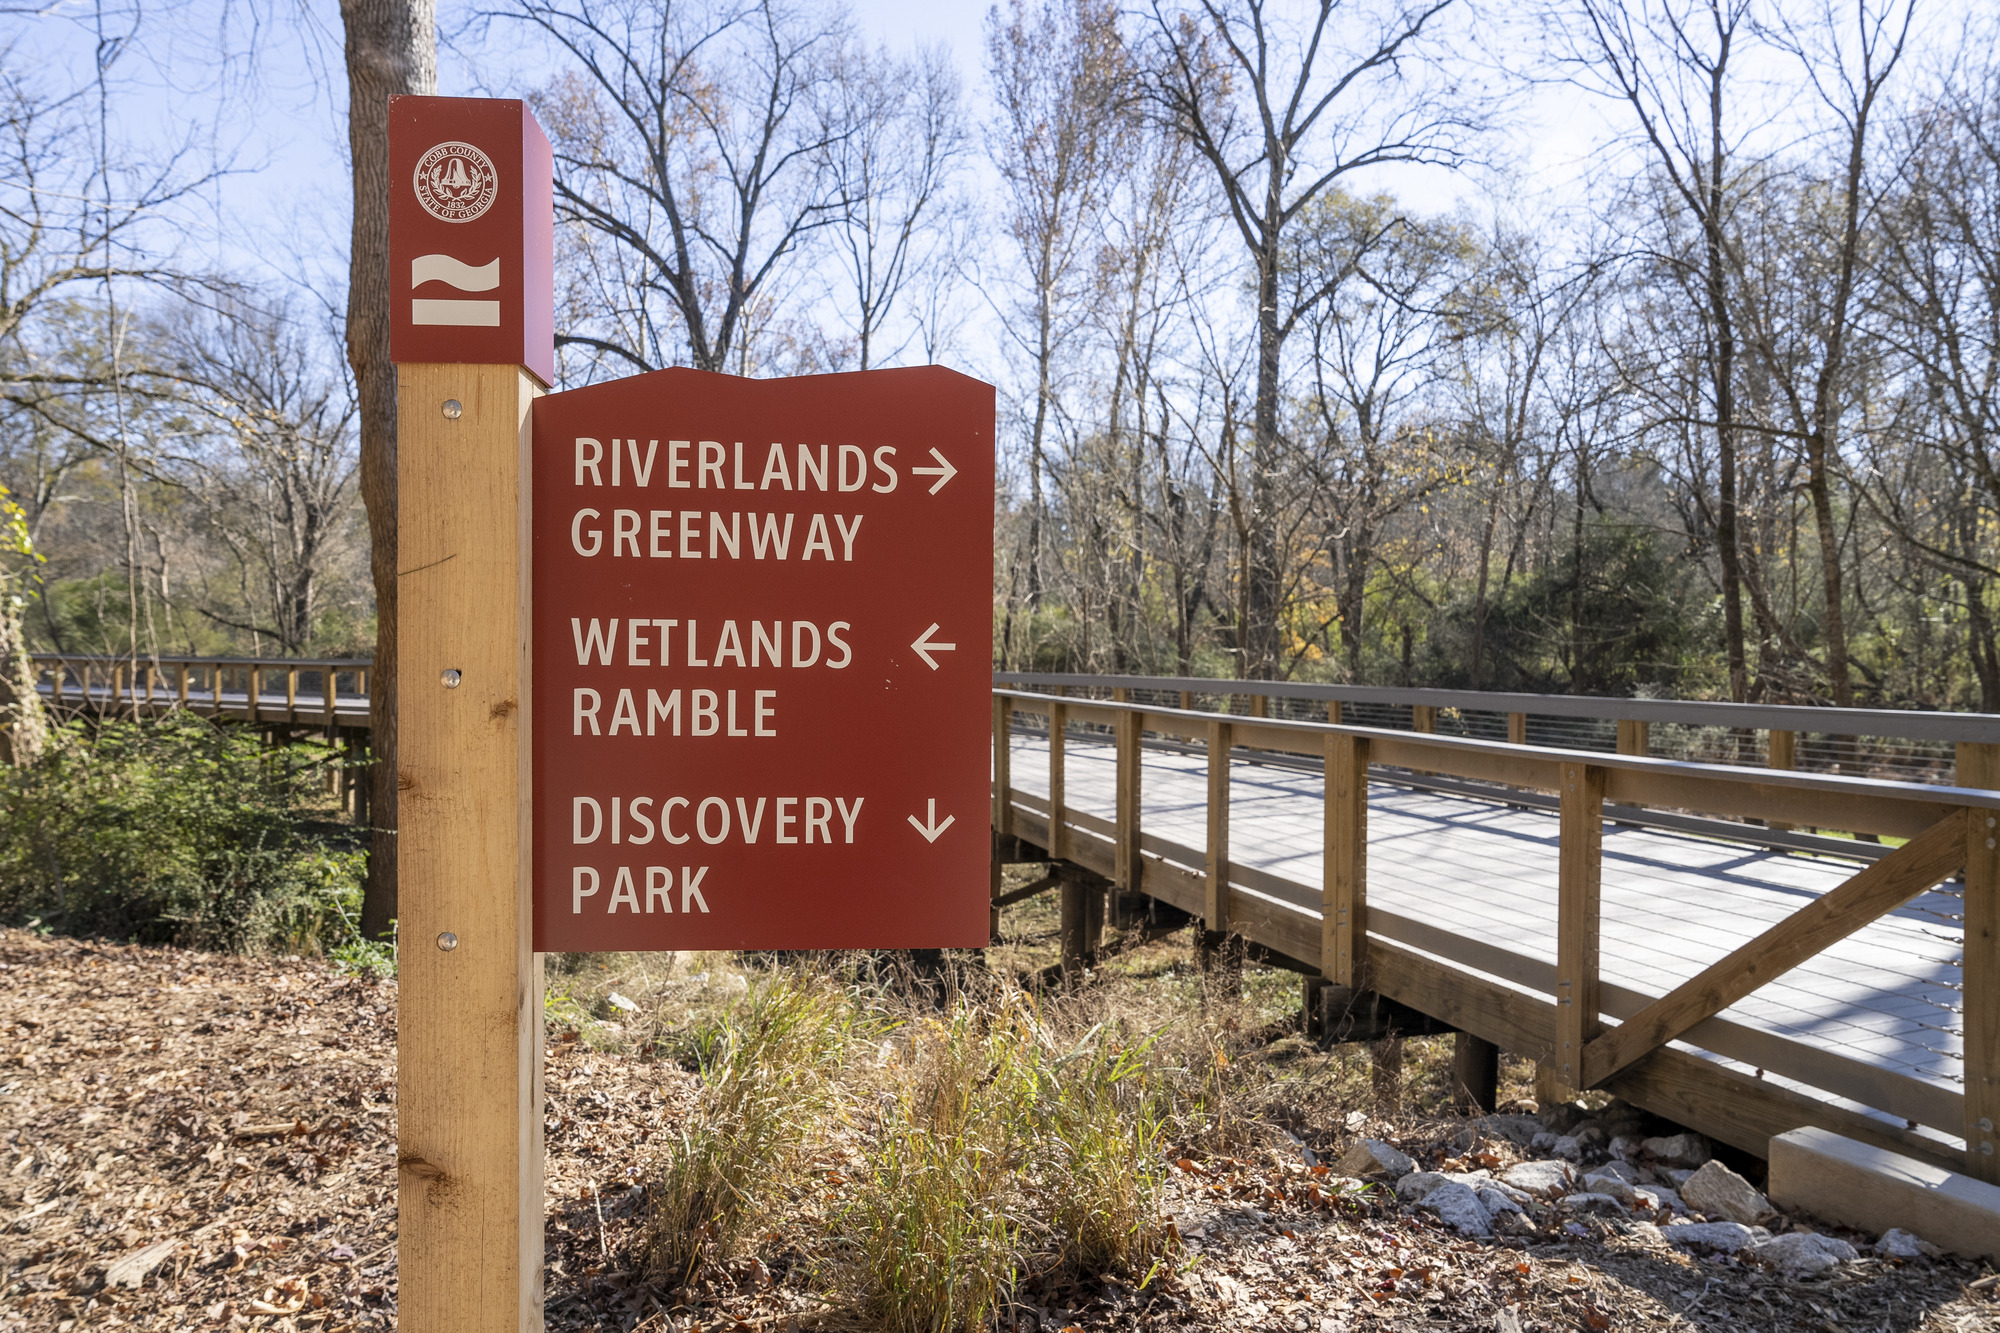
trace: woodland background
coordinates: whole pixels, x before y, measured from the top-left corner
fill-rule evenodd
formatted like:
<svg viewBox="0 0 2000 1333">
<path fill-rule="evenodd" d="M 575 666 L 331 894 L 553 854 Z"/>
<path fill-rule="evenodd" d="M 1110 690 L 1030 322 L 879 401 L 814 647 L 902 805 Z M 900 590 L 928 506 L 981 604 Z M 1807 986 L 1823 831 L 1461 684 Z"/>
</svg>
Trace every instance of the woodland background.
<svg viewBox="0 0 2000 1333">
<path fill-rule="evenodd" d="M 1009 0 L 989 14 L 976 100 L 944 50 L 870 48 L 831 4 L 782 0 L 515 0 L 440 18 L 447 34 L 538 51 L 528 95 L 557 147 L 560 375 L 564 387 L 671 364 L 766 376 L 940 361 L 995 380 L 1002 388 L 993 657 L 1000 666 L 2000 710 L 2000 469 L 2000 19 L 1924 3 L 1554 0 L 1535 10 L 1436 3 L 1114 5 L 1098 0 Z M 13 562 L 29 645 L 75 652 L 366 655 L 376 639 L 367 518 L 358 495 L 357 394 L 341 336 L 346 293 L 323 283 L 261 288 L 190 259 L 187 224 L 230 163 L 212 125 L 136 134 L 115 95 L 129 48 L 175 12 L 97 7 L 3 21 L 97 25 L 87 80 L 0 47 L 0 476 L 20 505 L 29 548 Z M 1519 105 L 1552 89 L 1616 135 L 1564 195 L 1515 193 L 1506 168 Z M 1448 214 L 1403 206 L 1397 172 L 1421 164 L 1459 169 L 1476 187 Z"/>
</svg>

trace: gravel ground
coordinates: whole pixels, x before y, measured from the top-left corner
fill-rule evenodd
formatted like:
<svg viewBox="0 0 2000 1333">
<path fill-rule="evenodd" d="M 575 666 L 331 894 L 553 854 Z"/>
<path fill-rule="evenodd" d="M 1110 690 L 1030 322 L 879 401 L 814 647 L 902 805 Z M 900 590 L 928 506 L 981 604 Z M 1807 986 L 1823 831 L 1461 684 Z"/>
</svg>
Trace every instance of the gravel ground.
<svg viewBox="0 0 2000 1333">
<path fill-rule="evenodd" d="M 255 959 L 0 933 L 0 1329 L 229 1328 L 337 1331 L 395 1326 L 394 988 L 297 959 Z M 1748 1264 L 1700 1259 L 1611 1220 L 1553 1234 L 1469 1241 L 1375 1193 L 1343 1186 L 1293 1148 L 1178 1158 L 1168 1205 L 1182 1244 L 1175 1269 L 1138 1292 L 1117 1282 L 1054 1291 L 1025 1286 L 1001 1325 L 1012 1330 L 1159 1328 L 1490 1331 L 1662 1329 L 1960 1333 L 2000 1329 L 2000 1291 L 1987 1267 L 1947 1261 L 1859 1261 L 1829 1279 L 1795 1283 Z M 633 1252 L 644 1198 L 639 1174 L 649 1138 L 678 1121 L 699 1090 L 677 1066 L 594 1050 L 555 1034 L 548 1064 L 547 1316 L 550 1329 L 780 1329 L 851 1325 L 783 1262 L 787 1237 L 695 1290 L 661 1293 L 641 1279 Z M 1445 1154 L 1440 1144 L 1403 1143 L 1414 1156 Z"/>
</svg>

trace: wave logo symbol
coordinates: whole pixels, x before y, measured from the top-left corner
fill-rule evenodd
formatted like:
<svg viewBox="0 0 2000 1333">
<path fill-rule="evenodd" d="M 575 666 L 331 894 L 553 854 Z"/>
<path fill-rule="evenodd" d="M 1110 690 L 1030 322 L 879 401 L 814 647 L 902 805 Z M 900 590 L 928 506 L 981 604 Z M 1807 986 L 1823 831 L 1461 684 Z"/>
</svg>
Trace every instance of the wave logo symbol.
<svg viewBox="0 0 2000 1333">
<path fill-rule="evenodd" d="M 420 287 L 429 282 L 439 282 L 462 291 L 479 292 L 492 291 L 500 285 L 500 261 L 497 257 L 484 265 L 473 266 L 446 254 L 428 254 L 413 258 L 411 265 L 412 287 Z M 500 323 L 500 302 L 495 300 L 412 298 L 412 323 L 419 325 L 498 327 Z"/>
<path fill-rule="evenodd" d="M 417 199 L 426 212 L 443 221 L 454 223 L 470 222 L 487 213 L 497 195 L 497 172 L 491 160 L 478 147 L 459 141 L 447 141 L 434 146 L 419 158 L 412 178 Z"/>
</svg>

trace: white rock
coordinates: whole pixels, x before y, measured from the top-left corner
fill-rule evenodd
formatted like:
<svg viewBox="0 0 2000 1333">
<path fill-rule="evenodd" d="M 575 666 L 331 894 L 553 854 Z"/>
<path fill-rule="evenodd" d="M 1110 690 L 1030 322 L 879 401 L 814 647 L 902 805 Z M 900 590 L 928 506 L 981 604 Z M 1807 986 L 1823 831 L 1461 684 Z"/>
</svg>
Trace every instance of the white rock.
<svg viewBox="0 0 2000 1333">
<path fill-rule="evenodd" d="M 1752 1244 L 1748 1249 L 1751 1256 L 1789 1278 L 1797 1279 L 1819 1276 L 1832 1271 L 1841 1263 L 1851 1261 L 1859 1257 L 1854 1248 L 1845 1241 L 1807 1231 L 1788 1233 Z"/>
<path fill-rule="evenodd" d="M 1635 1135 L 1620 1135 L 1612 1138 L 1609 1145 L 1610 1154 L 1621 1163 L 1627 1162 L 1638 1158 L 1642 1151 L 1642 1140 Z"/>
<path fill-rule="evenodd" d="M 1620 1176 L 1602 1171 L 1595 1171 L 1584 1175 L 1580 1188 L 1585 1191 L 1606 1194 L 1628 1208 L 1637 1204 L 1638 1200 L 1633 1185 Z"/>
<path fill-rule="evenodd" d="M 1751 1228 L 1735 1222 L 1697 1223 L 1670 1225 L 1662 1229 L 1663 1236 L 1671 1243 L 1697 1249 L 1729 1253 L 1734 1253 L 1753 1243 L 1757 1237 Z"/>
<path fill-rule="evenodd" d="M 1406 1176 L 1415 1169 L 1415 1162 L 1408 1156 L 1392 1146 L 1378 1140 L 1365 1138 L 1355 1142 L 1332 1168 L 1333 1173 L 1358 1178 L 1396 1180 Z"/>
<path fill-rule="evenodd" d="M 1525 1211 L 1522 1204 L 1495 1184 L 1485 1184 L 1474 1188 L 1476 1195 L 1487 1212 L 1490 1218 L 1496 1218 L 1505 1213 L 1521 1213 Z"/>
<path fill-rule="evenodd" d="M 1941 1253 L 1939 1247 L 1928 1243 L 1909 1231 L 1899 1228 L 1892 1228 L 1881 1236 L 1872 1248 L 1878 1256 L 1891 1259 L 1908 1260 L 1924 1257 L 1938 1257 Z"/>
<path fill-rule="evenodd" d="M 1697 1168 L 1710 1160 L 1711 1156 L 1707 1141 L 1699 1134 L 1685 1132 L 1671 1136 L 1644 1139 L 1641 1145 L 1643 1152 L 1662 1164 L 1674 1167 Z"/>
<path fill-rule="evenodd" d="M 1570 1162 L 1580 1162 L 1582 1155 L 1582 1147 L 1575 1136 L 1563 1136 L 1557 1138 L 1549 1150 L 1554 1157 Z"/>
<path fill-rule="evenodd" d="M 1491 1216 L 1475 1191 L 1466 1185 L 1448 1181 L 1427 1192 L 1419 1206 L 1438 1215 L 1439 1219 L 1464 1236 L 1489 1236 L 1493 1233 Z"/>
<path fill-rule="evenodd" d="M 1626 1161 L 1615 1160 L 1592 1168 L 1589 1174 L 1603 1174 L 1615 1176 L 1630 1184 L 1639 1184 L 1641 1177 L 1640 1171 Z"/>
<path fill-rule="evenodd" d="M 1547 1131 L 1543 1131 L 1534 1135 L 1529 1144 L 1529 1150 L 1538 1155 L 1546 1154 L 1551 1151 L 1559 1136 Z"/>
<path fill-rule="evenodd" d="M 624 1012 L 633 1013 L 639 1011 L 639 1004 L 617 992 L 613 991 L 607 997 L 607 1002 L 612 1006 Z"/>
<path fill-rule="evenodd" d="M 1565 1196 L 1560 1202 L 1561 1207 L 1572 1212 L 1581 1213 L 1624 1215 L 1627 1210 L 1618 1199 L 1608 1194 L 1591 1191 L 1582 1191 Z"/>
<path fill-rule="evenodd" d="M 1739 1175 L 1717 1161 L 1709 1161 L 1683 1183 L 1679 1191 L 1687 1206 L 1710 1217 L 1751 1225 L 1760 1224 L 1776 1215 L 1767 1198 Z"/>
<path fill-rule="evenodd" d="M 1434 1171 L 1413 1171 L 1396 1181 L 1395 1188 L 1398 1198 L 1407 1203 L 1421 1203 L 1429 1194 L 1446 1185 L 1455 1183 L 1448 1174 Z"/>
<path fill-rule="evenodd" d="M 1520 1163 L 1506 1169 L 1500 1176 L 1501 1182 L 1535 1197 L 1548 1198 L 1566 1191 L 1574 1179 L 1572 1170 L 1563 1162 L 1545 1160 Z"/>
</svg>

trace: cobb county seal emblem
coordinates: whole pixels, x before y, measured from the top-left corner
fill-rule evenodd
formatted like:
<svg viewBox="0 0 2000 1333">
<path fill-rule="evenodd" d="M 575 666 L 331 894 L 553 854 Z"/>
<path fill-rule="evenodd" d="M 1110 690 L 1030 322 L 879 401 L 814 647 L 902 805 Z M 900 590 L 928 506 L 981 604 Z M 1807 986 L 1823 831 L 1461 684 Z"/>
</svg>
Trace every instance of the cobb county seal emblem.
<svg viewBox="0 0 2000 1333">
<path fill-rule="evenodd" d="M 454 223 L 471 222 L 486 213 L 497 195 L 497 173 L 490 159 L 479 148 L 463 142 L 449 141 L 436 145 L 421 156 L 415 169 L 413 184 L 418 201 L 427 212 L 441 220 Z"/>
</svg>

